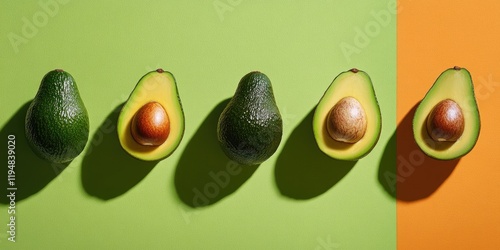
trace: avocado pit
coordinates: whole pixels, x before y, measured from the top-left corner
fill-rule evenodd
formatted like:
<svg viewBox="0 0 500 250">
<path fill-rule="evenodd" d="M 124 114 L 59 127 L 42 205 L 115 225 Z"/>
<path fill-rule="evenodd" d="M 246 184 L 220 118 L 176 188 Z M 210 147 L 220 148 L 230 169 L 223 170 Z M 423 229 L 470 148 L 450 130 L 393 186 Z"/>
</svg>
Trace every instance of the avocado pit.
<svg viewBox="0 0 500 250">
<path fill-rule="evenodd" d="M 454 142 L 458 140 L 463 133 L 464 129 L 464 118 L 462 110 L 458 104 L 454 101 L 450 99 L 445 99 L 437 104 L 432 110 L 427 118 L 426 125 L 427 131 L 429 135 L 434 141 L 441 142 Z"/>
<path fill-rule="evenodd" d="M 131 132 L 132 136 L 137 143 L 146 146 L 158 146 L 163 144 L 167 139 L 169 135 L 170 131 L 170 121 L 167 113 L 161 104 L 157 102 L 149 102 L 140 108 L 132 118 L 131 127 Z"/>
<path fill-rule="evenodd" d="M 327 129 L 330 136 L 333 139 L 340 142 L 351 143 L 356 143 L 364 136 L 367 126 L 366 115 L 365 111 L 359 101 L 353 97 L 349 96 L 342 99 L 333 106 L 328 115 L 327 120 Z"/>
</svg>

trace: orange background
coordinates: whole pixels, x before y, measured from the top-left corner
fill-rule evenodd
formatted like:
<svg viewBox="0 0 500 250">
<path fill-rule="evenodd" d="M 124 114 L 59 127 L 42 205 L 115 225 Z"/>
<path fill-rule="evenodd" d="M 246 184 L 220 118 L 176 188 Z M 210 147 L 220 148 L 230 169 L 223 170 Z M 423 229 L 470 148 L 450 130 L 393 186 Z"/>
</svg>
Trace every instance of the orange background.
<svg viewBox="0 0 500 250">
<path fill-rule="evenodd" d="M 483 1 L 434 1 L 399 0 L 398 35 L 398 84 L 397 115 L 398 119 L 397 142 L 397 161 L 399 180 L 397 186 L 397 205 L 398 249 L 500 249 L 500 14 L 500 1 L 493 0 Z M 456 161 L 436 161 L 424 156 L 414 143 L 411 130 L 411 123 L 415 106 L 424 96 L 441 72 L 456 65 L 467 68 L 471 73 L 475 88 L 480 113 L 481 129 L 479 139 L 474 149 L 467 155 Z"/>
</svg>

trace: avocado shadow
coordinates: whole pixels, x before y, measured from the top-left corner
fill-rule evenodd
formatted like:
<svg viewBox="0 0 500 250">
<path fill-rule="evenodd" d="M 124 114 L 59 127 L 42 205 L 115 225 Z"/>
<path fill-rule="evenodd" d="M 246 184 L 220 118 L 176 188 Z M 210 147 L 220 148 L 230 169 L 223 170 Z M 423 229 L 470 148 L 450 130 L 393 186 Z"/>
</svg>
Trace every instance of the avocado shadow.
<svg viewBox="0 0 500 250">
<path fill-rule="evenodd" d="M 233 193 L 247 181 L 257 169 L 259 165 L 247 166 L 241 165 L 231 160 L 225 155 L 220 147 L 217 137 L 217 124 L 220 115 L 228 103 L 230 99 L 226 99 L 215 106 L 202 123 L 196 132 L 186 146 L 177 165 L 174 178 L 175 188 L 180 200 L 187 205 L 194 208 L 212 205 Z"/>
<path fill-rule="evenodd" d="M 109 200 L 124 194 L 131 189 L 143 179 L 154 167 L 159 161 L 145 161 L 139 160 L 131 156 L 121 147 L 117 133 L 117 122 L 119 114 L 123 104 L 116 107 L 105 119 L 94 134 L 88 146 L 82 163 L 81 174 L 81 179 L 83 187 L 87 194 L 98 198 L 102 200 Z"/>
<path fill-rule="evenodd" d="M 275 178 L 277 186 L 281 194 L 290 198 L 301 200 L 311 199 L 324 193 L 338 183 L 353 168 L 357 161 L 344 161 L 331 158 L 323 153 L 318 147 L 314 137 L 312 125 L 314 113 L 314 108 L 309 113 L 292 132 L 288 139 L 277 160 L 275 168 Z"/>
<path fill-rule="evenodd" d="M 63 171 L 70 163 L 59 164 L 51 163 L 38 157 L 31 149 L 25 135 L 25 117 L 31 101 L 28 101 L 18 109 L 18 111 L 9 119 L 0 132 L 0 137 L 4 140 L 8 140 L 9 135 L 15 135 L 15 168 L 13 169 L 15 174 L 14 186 L 9 186 L 8 177 L 8 170 L 7 165 L 0 173 L 0 177 L 2 181 L 0 196 L 0 204 L 9 204 L 10 198 L 6 196 L 12 191 L 6 189 L 15 187 L 15 197 L 16 201 L 21 201 L 39 192 Z M 0 156 L 7 161 L 8 157 L 8 150 L 1 150 Z"/>
<path fill-rule="evenodd" d="M 437 191 L 452 173 L 460 159 L 445 161 L 432 158 L 424 154 L 417 145 L 414 139 L 412 125 L 414 115 L 419 103 L 417 103 L 405 116 L 398 125 L 396 130 L 387 144 L 379 166 L 378 178 L 379 182 L 388 194 L 398 200 L 406 202 L 411 202 L 427 198 Z"/>
</svg>

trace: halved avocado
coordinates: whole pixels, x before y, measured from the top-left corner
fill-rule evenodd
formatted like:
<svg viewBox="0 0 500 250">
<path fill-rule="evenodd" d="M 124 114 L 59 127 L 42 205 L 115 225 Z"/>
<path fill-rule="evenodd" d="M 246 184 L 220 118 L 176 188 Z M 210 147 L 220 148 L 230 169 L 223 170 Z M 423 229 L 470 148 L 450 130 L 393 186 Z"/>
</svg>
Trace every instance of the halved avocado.
<svg viewBox="0 0 500 250">
<path fill-rule="evenodd" d="M 479 112 L 475 97 L 471 75 L 467 69 L 454 66 L 456 67 L 445 70 L 437 79 L 418 106 L 415 112 L 413 123 L 413 132 L 416 143 L 425 154 L 436 159 L 445 160 L 451 160 L 463 156 L 472 150 L 478 140 L 480 129 L 480 119 Z"/>
<path fill-rule="evenodd" d="M 341 160 L 356 160 L 361 158 L 368 154 L 375 146 L 379 138 L 381 130 L 381 113 L 373 86 L 370 77 L 363 71 L 356 69 L 351 69 L 340 74 L 335 78 L 326 91 L 316 107 L 313 119 L 313 128 L 314 134 L 318 147 L 327 155 L 333 158 Z"/>
<path fill-rule="evenodd" d="M 141 78 L 135 87 L 121 111 L 118 120 L 117 129 L 118 135 L 122 148 L 134 157 L 142 160 L 151 161 L 159 160 L 168 156 L 178 147 L 183 136 L 185 126 L 184 115 L 174 76 L 169 72 L 158 69 L 148 73 Z"/>
</svg>

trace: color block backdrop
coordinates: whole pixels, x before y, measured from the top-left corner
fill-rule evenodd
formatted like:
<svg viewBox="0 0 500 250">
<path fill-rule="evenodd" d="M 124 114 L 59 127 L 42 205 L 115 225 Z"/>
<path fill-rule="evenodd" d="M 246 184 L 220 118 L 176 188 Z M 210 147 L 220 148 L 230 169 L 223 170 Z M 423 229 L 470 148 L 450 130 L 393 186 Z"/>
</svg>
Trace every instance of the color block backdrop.
<svg viewBox="0 0 500 250">
<path fill-rule="evenodd" d="M 201 1 L 78 1 L 64 0 L 16 1 L 0 0 L 0 142 L 0 159 L 4 160 L 0 173 L 0 249 L 394 249 L 396 245 L 396 200 L 381 173 L 395 168 L 396 142 L 392 136 L 396 128 L 396 1 L 323 1 L 309 2 L 209 0 Z M 312 111 L 336 74 L 354 67 L 365 70 L 372 78 L 383 115 L 382 135 L 372 153 L 357 162 L 339 162 L 326 157 L 317 149 L 312 133 Z M 117 110 L 126 99 L 142 75 L 159 67 L 172 72 L 176 78 L 186 117 L 186 131 L 179 148 L 168 158 L 156 164 L 134 160 L 121 149 L 116 136 Z M 40 161 L 27 146 L 23 128 L 27 106 L 35 95 L 43 75 L 56 68 L 62 68 L 74 76 L 90 116 L 90 138 L 84 152 L 65 168 Z M 257 168 L 243 168 L 233 164 L 221 153 L 216 140 L 216 122 L 227 100 L 232 96 L 241 77 L 252 70 L 260 70 L 271 78 L 278 105 L 284 119 L 283 139 L 276 154 Z M 9 242 L 10 201 L 7 195 L 7 140 L 9 134 L 16 135 L 16 243 Z"/>
<path fill-rule="evenodd" d="M 500 49 L 496 45 L 500 38 L 500 18 L 497 13 L 500 9 L 500 3 L 496 1 L 481 1 L 480 3 L 471 1 L 422 1 L 400 0 L 399 5 L 397 46 L 398 50 L 397 117 L 398 121 L 397 138 L 397 166 L 400 179 L 397 184 L 397 205 L 398 249 L 497 249 L 500 245 L 500 186 L 497 182 L 500 178 L 500 145 L 500 131 L 498 127 L 498 110 L 500 106 Z M 442 162 L 423 157 L 413 141 L 410 128 L 415 105 L 420 101 L 442 71 L 455 65 L 469 69 L 471 73 L 480 112 L 481 128 L 479 139 L 474 149 L 460 160 Z"/>
</svg>

